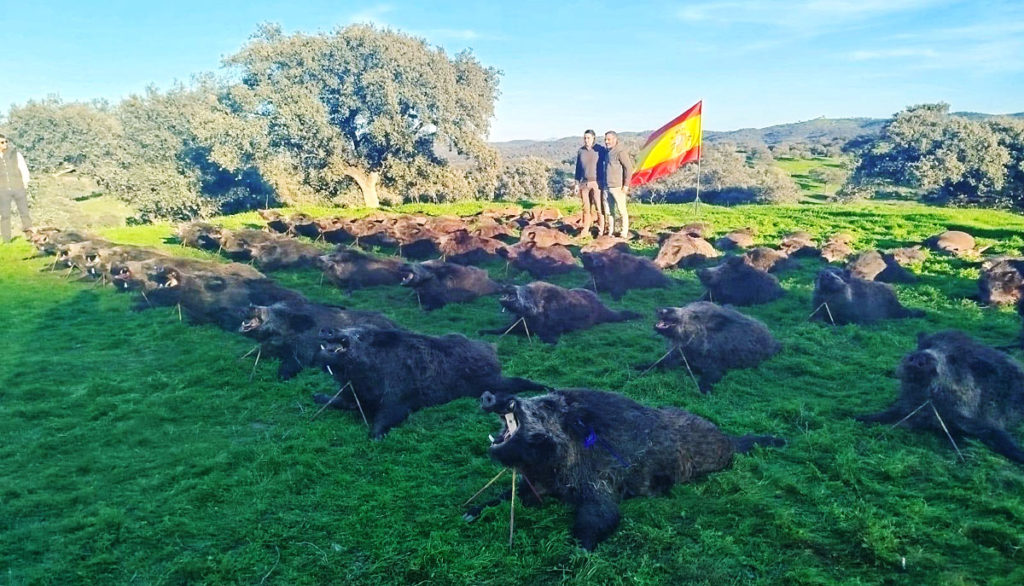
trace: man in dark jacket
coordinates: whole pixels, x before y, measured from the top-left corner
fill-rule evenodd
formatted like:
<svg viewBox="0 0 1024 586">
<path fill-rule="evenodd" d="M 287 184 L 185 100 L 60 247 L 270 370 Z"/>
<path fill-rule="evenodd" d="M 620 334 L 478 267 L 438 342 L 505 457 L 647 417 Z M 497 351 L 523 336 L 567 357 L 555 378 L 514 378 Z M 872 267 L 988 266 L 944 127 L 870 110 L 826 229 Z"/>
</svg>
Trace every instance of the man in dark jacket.
<svg viewBox="0 0 1024 586">
<path fill-rule="evenodd" d="M 605 221 L 608 235 L 613 235 L 614 229 L 614 214 L 619 215 L 621 223 L 620 237 L 627 239 L 629 235 L 629 222 L 626 204 L 628 189 L 633 170 L 632 161 L 626 148 L 618 143 L 617 134 L 613 131 L 607 131 L 605 135 L 605 143 L 606 149 L 602 160 L 603 180 L 602 188 L 605 201 Z"/>
<path fill-rule="evenodd" d="M 597 222 L 599 235 L 604 232 L 604 203 L 599 184 L 599 164 L 604 148 L 596 143 L 596 133 L 589 128 L 583 135 L 583 145 L 578 149 L 576 162 L 575 179 L 577 191 L 580 196 L 582 205 L 582 234 L 589 235 L 593 219 Z"/>
<path fill-rule="evenodd" d="M 0 237 L 4 243 L 9 242 L 11 238 L 11 205 L 13 200 L 17 205 L 23 230 L 28 230 L 31 226 L 27 200 L 27 190 L 29 179 L 28 169 L 22 154 L 13 147 L 6 136 L 0 134 Z"/>
</svg>

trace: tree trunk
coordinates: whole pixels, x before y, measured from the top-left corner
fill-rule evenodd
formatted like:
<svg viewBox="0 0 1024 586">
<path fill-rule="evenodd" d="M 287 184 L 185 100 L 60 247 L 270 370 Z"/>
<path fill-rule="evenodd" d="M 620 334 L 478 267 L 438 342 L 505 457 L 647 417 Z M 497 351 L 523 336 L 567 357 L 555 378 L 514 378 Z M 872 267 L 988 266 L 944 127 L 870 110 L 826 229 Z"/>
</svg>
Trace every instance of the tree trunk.
<svg viewBox="0 0 1024 586">
<path fill-rule="evenodd" d="M 380 174 L 376 172 L 365 172 L 351 167 L 346 170 L 346 174 L 353 178 L 358 185 L 363 195 L 364 203 L 366 207 L 376 208 L 380 207 L 380 203 L 377 191 L 377 187 L 380 179 Z"/>
</svg>

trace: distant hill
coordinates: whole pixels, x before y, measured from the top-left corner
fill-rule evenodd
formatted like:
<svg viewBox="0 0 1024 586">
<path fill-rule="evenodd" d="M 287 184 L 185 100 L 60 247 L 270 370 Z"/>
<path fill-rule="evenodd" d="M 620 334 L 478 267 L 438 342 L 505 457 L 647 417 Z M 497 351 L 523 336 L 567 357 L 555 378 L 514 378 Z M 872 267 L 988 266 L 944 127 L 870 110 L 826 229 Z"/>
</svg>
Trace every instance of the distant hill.
<svg viewBox="0 0 1024 586">
<path fill-rule="evenodd" d="M 858 136 L 877 134 L 888 119 L 868 118 L 844 118 L 832 119 L 823 117 L 805 121 L 771 126 L 758 129 L 750 128 L 731 131 L 705 131 L 704 140 L 710 143 L 731 142 L 744 146 L 768 146 L 789 143 L 807 143 L 818 144 L 838 141 L 845 142 Z M 553 161 L 560 161 L 574 158 L 576 149 L 580 146 L 580 137 L 574 136 L 545 141 L 529 140 L 519 140 L 491 143 L 506 160 L 534 156 Z M 640 145 L 653 130 L 638 132 L 619 132 L 620 138 L 629 144 Z M 958 112 L 953 115 L 974 119 L 986 119 L 995 115 L 970 112 Z M 1024 113 L 1014 113 L 1005 116 L 1024 118 Z"/>
</svg>

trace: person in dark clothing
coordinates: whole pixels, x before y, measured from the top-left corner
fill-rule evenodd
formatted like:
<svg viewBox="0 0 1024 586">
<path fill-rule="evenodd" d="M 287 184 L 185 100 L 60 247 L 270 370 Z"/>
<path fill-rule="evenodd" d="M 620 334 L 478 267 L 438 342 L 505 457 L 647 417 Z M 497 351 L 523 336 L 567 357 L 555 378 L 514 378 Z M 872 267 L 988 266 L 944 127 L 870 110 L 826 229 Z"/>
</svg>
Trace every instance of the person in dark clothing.
<svg viewBox="0 0 1024 586">
<path fill-rule="evenodd" d="M 633 169 L 632 161 L 626 148 L 618 142 L 617 134 L 613 131 L 607 131 L 605 135 L 605 144 L 606 148 L 601 163 L 603 170 L 603 182 L 601 186 L 605 202 L 605 222 L 608 235 L 613 235 L 614 229 L 614 215 L 619 215 L 621 223 L 620 237 L 627 239 L 629 235 L 629 221 L 626 206 L 626 200 Z"/>
<path fill-rule="evenodd" d="M 31 229 L 31 221 L 28 208 L 27 193 L 29 174 L 25 160 L 21 153 L 11 145 L 9 139 L 0 133 L 0 237 L 4 243 L 9 242 L 11 238 L 11 205 L 13 200 L 17 205 L 23 230 Z"/>
<path fill-rule="evenodd" d="M 604 232 L 604 202 L 599 185 L 599 162 L 604 148 L 596 144 L 596 133 L 588 128 L 583 135 L 584 144 L 578 149 L 576 162 L 575 179 L 577 192 L 581 198 L 582 208 L 582 234 L 589 234 L 592 223 L 595 219 L 598 226 L 598 236 Z"/>
</svg>

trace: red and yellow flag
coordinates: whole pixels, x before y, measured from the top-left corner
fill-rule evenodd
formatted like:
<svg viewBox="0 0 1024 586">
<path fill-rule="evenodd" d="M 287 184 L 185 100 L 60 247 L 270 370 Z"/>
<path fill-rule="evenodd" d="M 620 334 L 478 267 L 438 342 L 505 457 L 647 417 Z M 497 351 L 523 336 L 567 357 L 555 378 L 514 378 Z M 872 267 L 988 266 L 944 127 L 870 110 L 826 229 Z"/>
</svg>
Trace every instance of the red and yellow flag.
<svg viewBox="0 0 1024 586">
<path fill-rule="evenodd" d="M 632 188 L 669 175 L 685 164 L 699 159 L 702 139 L 701 119 L 702 100 L 682 114 L 650 135 L 641 152 L 630 183 Z"/>
</svg>

